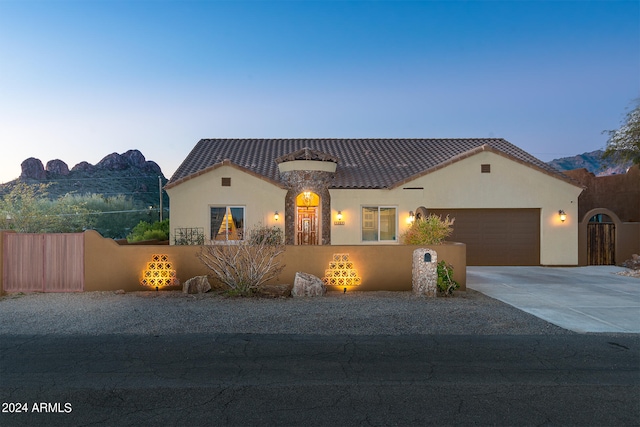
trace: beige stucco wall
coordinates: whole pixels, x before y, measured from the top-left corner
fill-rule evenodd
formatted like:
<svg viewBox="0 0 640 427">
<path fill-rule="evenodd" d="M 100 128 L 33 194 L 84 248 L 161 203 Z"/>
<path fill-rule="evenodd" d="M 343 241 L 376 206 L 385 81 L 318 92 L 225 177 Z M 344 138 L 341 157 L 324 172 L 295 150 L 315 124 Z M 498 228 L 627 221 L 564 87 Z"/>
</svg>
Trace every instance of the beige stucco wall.
<svg viewBox="0 0 640 427">
<path fill-rule="evenodd" d="M 187 181 L 175 187 L 166 190 L 170 198 L 170 229 L 173 236 L 175 228 L 183 228 L 204 227 L 205 239 L 210 237 L 210 206 L 245 206 L 246 225 L 249 229 L 254 224 L 284 227 L 284 211 L 286 190 L 266 181 L 232 166 L 222 166 Z M 223 177 L 231 179 L 231 186 L 223 187 L 220 182 Z M 277 210 L 281 219 L 274 221 L 274 215 Z"/>
<path fill-rule="evenodd" d="M 409 212 L 420 206 L 433 209 L 496 208 L 535 208 L 541 210 L 540 260 L 542 265 L 578 265 L 578 235 L 577 200 L 582 188 L 492 152 L 485 151 L 463 159 L 392 189 L 330 190 L 332 212 L 331 245 L 361 245 L 361 207 L 366 205 L 379 206 L 386 205 L 398 208 L 398 236 L 406 229 Z M 282 225 L 286 190 L 260 178 L 230 166 L 222 166 L 167 190 L 171 200 L 171 231 L 178 227 L 205 227 L 205 236 L 210 235 L 208 206 L 218 204 L 246 206 L 247 226 L 260 222 L 267 226 Z M 221 177 L 232 177 L 232 187 L 220 187 Z M 491 173 L 480 173 L 480 164 L 491 164 Z M 344 225 L 334 225 L 338 210 L 342 212 Z M 567 213 L 567 220 L 562 224 L 557 213 L 561 208 Z M 280 220 L 277 224 L 272 218 L 275 211 L 280 212 Z"/>
<path fill-rule="evenodd" d="M 360 241 L 361 205 L 378 204 L 383 200 L 389 205 L 397 207 L 400 234 L 407 229 L 409 212 L 420 206 L 433 209 L 496 208 L 541 208 L 541 250 L 540 259 L 542 265 L 576 265 L 578 261 L 578 233 L 577 200 L 581 188 L 491 152 L 482 152 L 425 175 L 392 190 L 331 190 L 333 214 L 341 210 L 346 225 L 334 225 L 332 229 L 332 244 L 350 244 Z M 480 173 L 480 164 L 491 164 L 491 173 Z M 566 212 L 567 219 L 563 224 L 557 215 L 560 208 Z M 403 189 L 420 187 L 424 189 Z"/>
<path fill-rule="evenodd" d="M 101 291 L 122 289 L 126 291 L 150 290 L 140 284 L 142 273 L 154 254 L 164 254 L 168 256 L 181 283 L 193 277 L 210 273 L 197 256 L 202 247 L 198 246 L 171 246 L 119 245 L 111 239 L 105 239 L 96 232 L 92 230 L 85 232 L 85 291 Z M 335 246 L 287 246 L 282 258 L 285 268 L 277 279 L 270 283 L 286 283 L 293 284 L 296 272 L 304 272 L 323 277 L 335 253 L 348 253 L 362 281 L 362 285 L 350 288 L 351 290 L 374 291 L 382 290 L 401 291 L 411 290 L 412 280 L 412 253 L 418 246 L 403 245 L 374 247 L 370 246 Z M 454 279 L 461 284 L 460 290 L 466 290 L 466 246 L 458 243 L 446 243 L 448 244 L 427 246 L 438 253 L 438 258 L 454 266 Z M 167 289 L 181 289 L 179 285 Z M 343 290 L 331 286 L 331 290 Z"/>
</svg>

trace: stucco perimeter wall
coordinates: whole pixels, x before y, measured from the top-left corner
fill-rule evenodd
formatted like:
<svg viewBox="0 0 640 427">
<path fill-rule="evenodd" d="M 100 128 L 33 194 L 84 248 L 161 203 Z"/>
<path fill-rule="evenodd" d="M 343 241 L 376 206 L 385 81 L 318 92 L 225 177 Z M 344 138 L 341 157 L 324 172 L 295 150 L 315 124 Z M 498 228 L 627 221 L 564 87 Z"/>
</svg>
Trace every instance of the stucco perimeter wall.
<svg viewBox="0 0 640 427">
<path fill-rule="evenodd" d="M 148 289 L 139 284 L 144 269 L 154 254 L 166 254 L 176 270 L 177 276 L 181 283 L 195 276 L 208 274 L 207 270 L 197 257 L 201 247 L 197 246 L 156 246 L 118 245 L 113 240 L 104 238 L 94 231 L 86 231 L 85 236 L 85 291 L 101 291 L 122 289 L 126 291 L 138 291 Z M 293 283 L 296 272 L 300 271 L 323 277 L 326 270 L 333 259 L 333 255 L 347 253 L 351 262 L 362 279 L 362 285 L 349 289 L 369 291 L 382 290 L 407 291 L 412 289 L 412 253 L 418 246 L 397 245 L 393 246 L 374 246 L 353 245 L 349 246 L 287 246 L 284 256 L 285 270 L 274 283 Z M 428 246 L 438 253 L 438 260 L 444 260 L 454 266 L 454 277 L 461 285 L 461 290 L 466 290 L 466 245 L 457 243 L 450 243 L 442 245 Z"/>
<path fill-rule="evenodd" d="M 535 208 L 541 210 L 540 227 L 541 265 L 578 265 L 578 198 L 582 188 L 495 153 L 486 151 L 468 157 L 426 174 L 392 189 L 330 190 L 333 216 L 340 210 L 343 216 L 344 225 L 332 225 L 332 244 L 352 244 L 360 241 L 361 206 L 389 205 L 398 207 L 398 222 L 399 235 L 406 231 L 409 212 L 422 205 L 429 209 L 502 209 Z M 491 173 L 481 173 L 481 164 L 491 164 Z M 560 221 L 558 213 L 562 208 L 568 216 L 565 222 Z"/>
<path fill-rule="evenodd" d="M 245 206 L 246 219 L 246 228 L 251 229 L 253 225 L 260 223 L 266 226 L 278 226 L 284 229 L 285 211 L 285 198 L 287 190 L 267 181 L 233 166 L 225 165 L 214 169 L 166 190 L 170 198 L 170 229 L 172 242 L 176 228 L 189 228 L 204 227 L 205 240 L 211 236 L 210 223 L 210 206 Z M 231 186 L 222 186 L 222 177 L 231 179 Z M 277 210 L 281 218 L 276 222 L 273 215 Z"/>
</svg>

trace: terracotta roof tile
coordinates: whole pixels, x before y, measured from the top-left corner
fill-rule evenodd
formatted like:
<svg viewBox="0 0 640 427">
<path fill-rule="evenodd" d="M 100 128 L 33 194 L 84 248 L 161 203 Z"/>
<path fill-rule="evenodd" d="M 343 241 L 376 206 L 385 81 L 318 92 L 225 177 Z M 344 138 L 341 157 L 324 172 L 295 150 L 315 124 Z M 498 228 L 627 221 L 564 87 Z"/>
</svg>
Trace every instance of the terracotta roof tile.
<svg viewBox="0 0 640 427">
<path fill-rule="evenodd" d="M 285 160 L 297 159 L 309 155 L 337 161 L 338 166 L 331 188 L 390 188 L 428 171 L 449 163 L 454 158 L 470 152 L 486 148 L 505 155 L 561 179 L 573 182 L 555 169 L 505 140 L 496 138 L 484 138 L 480 139 L 203 139 L 199 141 L 170 179 L 166 186 L 170 187 L 208 168 L 227 160 L 258 175 L 279 182 L 279 175 L 276 159 Z"/>
</svg>

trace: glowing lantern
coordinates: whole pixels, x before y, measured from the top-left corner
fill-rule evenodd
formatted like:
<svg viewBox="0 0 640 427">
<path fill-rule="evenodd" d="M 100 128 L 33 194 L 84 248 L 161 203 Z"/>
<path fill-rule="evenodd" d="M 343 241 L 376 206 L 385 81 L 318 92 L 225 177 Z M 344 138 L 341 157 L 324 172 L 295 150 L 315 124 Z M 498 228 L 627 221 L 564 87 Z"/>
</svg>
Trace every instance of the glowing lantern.
<svg viewBox="0 0 640 427">
<path fill-rule="evenodd" d="M 177 285 L 178 284 L 178 280 L 176 276 L 176 272 L 173 268 L 173 264 L 168 259 L 168 255 L 164 254 L 154 254 L 152 257 L 152 261 L 147 263 L 147 268 L 143 270 L 142 277 L 140 281 L 141 285 L 158 288 L 161 287 Z"/>
<path fill-rule="evenodd" d="M 361 285 L 361 277 L 358 276 L 357 271 L 354 267 L 352 262 L 349 259 L 349 254 L 333 254 L 333 261 L 329 263 L 329 269 L 325 270 L 325 277 L 322 279 L 326 286 L 338 286 L 342 287 L 353 286 Z"/>
</svg>

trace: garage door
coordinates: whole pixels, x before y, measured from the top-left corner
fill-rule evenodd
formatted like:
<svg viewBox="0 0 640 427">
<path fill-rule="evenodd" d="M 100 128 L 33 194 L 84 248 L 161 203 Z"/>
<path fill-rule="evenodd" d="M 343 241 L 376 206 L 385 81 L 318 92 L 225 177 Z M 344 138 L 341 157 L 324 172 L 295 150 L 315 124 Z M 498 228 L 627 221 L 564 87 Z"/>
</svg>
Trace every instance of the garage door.
<svg viewBox="0 0 640 427">
<path fill-rule="evenodd" d="M 428 212 L 444 216 L 448 215 L 455 220 L 453 234 L 448 240 L 466 243 L 467 249 L 467 265 L 479 266 L 484 265 L 502 265 L 507 266 L 530 265 L 540 265 L 540 209 L 429 209 Z"/>
</svg>

